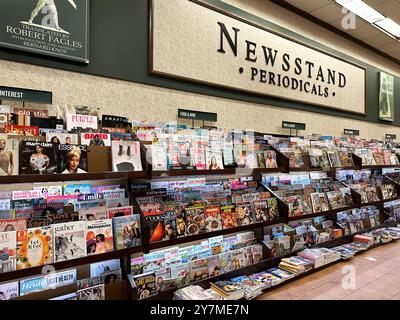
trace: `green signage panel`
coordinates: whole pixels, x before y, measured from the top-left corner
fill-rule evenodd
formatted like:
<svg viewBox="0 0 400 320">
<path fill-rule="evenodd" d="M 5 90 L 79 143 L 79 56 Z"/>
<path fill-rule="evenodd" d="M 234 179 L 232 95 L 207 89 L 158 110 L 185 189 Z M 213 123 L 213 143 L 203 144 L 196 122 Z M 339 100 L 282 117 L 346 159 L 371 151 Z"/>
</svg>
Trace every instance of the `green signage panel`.
<svg viewBox="0 0 400 320">
<path fill-rule="evenodd" d="M 35 90 L 26 89 L 20 88 L 4 87 L 0 86 L 0 100 L 14 100 L 27 102 L 31 102 L 45 104 L 52 104 L 52 92 Z"/>
<path fill-rule="evenodd" d="M 394 134 L 386 134 L 385 137 L 386 140 L 394 140 L 398 137 Z"/>
<path fill-rule="evenodd" d="M 217 114 L 215 113 L 202 112 L 198 111 L 182 109 L 178 109 L 178 118 L 181 118 L 195 120 L 208 121 L 213 122 L 217 122 Z"/>
<path fill-rule="evenodd" d="M 282 128 L 289 129 L 301 130 L 305 130 L 306 128 L 306 124 L 304 123 L 298 123 L 292 122 L 282 121 Z"/>
<path fill-rule="evenodd" d="M 351 129 L 344 129 L 344 134 L 347 135 L 355 136 L 359 136 L 359 130 Z"/>
</svg>

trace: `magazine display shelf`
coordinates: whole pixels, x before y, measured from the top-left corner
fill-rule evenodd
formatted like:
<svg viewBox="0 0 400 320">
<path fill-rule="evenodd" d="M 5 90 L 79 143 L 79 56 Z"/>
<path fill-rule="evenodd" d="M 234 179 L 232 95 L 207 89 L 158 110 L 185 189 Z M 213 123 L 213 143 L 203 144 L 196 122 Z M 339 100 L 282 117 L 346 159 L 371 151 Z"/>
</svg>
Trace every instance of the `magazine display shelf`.
<svg viewBox="0 0 400 320">
<path fill-rule="evenodd" d="M 198 285 L 205 289 L 210 288 L 210 282 L 213 282 L 227 280 L 240 276 L 247 275 L 264 271 L 270 268 L 277 267 L 281 259 L 290 257 L 295 255 L 302 250 L 298 250 L 278 257 L 269 258 L 255 264 L 216 276 L 192 283 L 192 285 Z M 319 244 L 311 247 L 323 247 L 330 248 L 352 242 L 355 235 L 386 227 L 396 226 L 396 223 L 383 223 L 378 226 L 360 231 L 355 233 L 332 240 Z M 290 282 L 295 281 L 303 277 L 317 272 L 342 261 L 344 260 L 341 259 L 312 270 L 300 274 L 275 286 L 264 289 L 263 293 L 276 289 Z M 175 290 L 170 290 L 148 298 L 145 300 L 170 300 L 173 298 Z M 375 248 L 380 245 L 372 245 L 368 250 Z M 132 299 L 136 299 L 136 294 L 133 293 Z M 355 254 L 360 254 L 364 252 L 359 252 Z M 244 298 L 240 299 L 244 301 Z"/>
<path fill-rule="evenodd" d="M 78 174 L 58 174 L 28 175 L 0 176 L 0 184 L 28 183 L 54 182 L 71 181 L 103 180 L 120 179 L 128 180 L 131 179 L 137 179 L 146 178 L 147 174 L 146 171 L 128 171 L 126 172 L 93 172 Z"/>
<path fill-rule="evenodd" d="M 137 247 L 129 248 L 121 250 L 117 250 L 101 254 L 93 255 L 75 259 L 52 263 L 48 265 L 51 269 L 56 271 L 73 268 L 88 264 L 99 262 L 106 260 L 113 259 L 121 259 L 132 254 L 143 252 L 143 246 L 139 246 Z M 23 269 L 4 273 L 0 273 L 0 283 L 31 276 L 37 275 L 41 275 L 43 270 L 46 269 L 46 265 L 40 266 Z"/>
<path fill-rule="evenodd" d="M 76 292 L 76 288 L 77 288 L 76 284 L 71 284 L 73 285 L 69 285 L 57 288 L 39 292 L 36 292 L 14 298 L 13 300 L 47 300 L 51 299 Z M 105 285 L 105 294 L 107 300 L 126 300 L 130 296 L 129 289 L 130 291 L 129 284 L 129 280 L 123 280 L 110 285 Z"/>
<path fill-rule="evenodd" d="M 233 228 L 224 229 L 216 231 L 208 232 L 195 235 L 188 236 L 177 238 L 170 240 L 165 240 L 157 242 L 153 242 L 148 245 L 149 250 L 153 250 L 166 247 L 197 241 L 221 235 L 232 234 L 255 229 L 264 228 L 262 227 L 278 224 L 286 222 L 283 218 L 279 218 L 279 219 L 271 221 L 262 222 L 245 225 L 240 226 Z"/>
</svg>

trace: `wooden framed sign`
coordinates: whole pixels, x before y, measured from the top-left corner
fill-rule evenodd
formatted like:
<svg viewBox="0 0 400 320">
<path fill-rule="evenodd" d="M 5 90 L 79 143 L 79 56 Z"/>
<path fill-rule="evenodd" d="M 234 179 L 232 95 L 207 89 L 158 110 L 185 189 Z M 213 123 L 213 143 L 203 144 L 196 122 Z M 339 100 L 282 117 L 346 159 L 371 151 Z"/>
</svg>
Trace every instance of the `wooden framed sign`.
<svg viewBox="0 0 400 320">
<path fill-rule="evenodd" d="M 151 0 L 150 53 L 150 72 L 156 75 L 194 82 L 222 88 L 260 95 L 270 96 L 357 114 L 365 114 L 365 96 L 366 70 L 362 67 L 318 49 L 282 34 L 223 10 L 207 2 L 199 0 Z"/>
</svg>

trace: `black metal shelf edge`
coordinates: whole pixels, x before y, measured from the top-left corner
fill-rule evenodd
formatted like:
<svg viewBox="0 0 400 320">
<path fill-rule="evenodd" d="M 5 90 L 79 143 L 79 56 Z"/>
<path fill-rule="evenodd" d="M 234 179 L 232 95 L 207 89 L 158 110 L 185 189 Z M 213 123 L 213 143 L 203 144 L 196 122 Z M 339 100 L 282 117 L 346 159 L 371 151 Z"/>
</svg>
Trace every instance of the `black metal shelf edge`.
<svg viewBox="0 0 400 320">
<path fill-rule="evenodd" d="M 41 174 L 33 175 L 24 175 L 4 176 L 0 176 L 0 184 L 25 183 L 47 182 L 68 181 L 100 180 L 107 179 L 135 179 L 146 178 L 147 174 L 146 171 L 132 171 L 128 172 L 94 172 L 78 174 L 49 174 L 39 175 Z"/>
<path fill-rule="evenodd" d="M 200 240 L 207 239 L 212 237 L 245 231 L 264 227 L 277 224 L 284 223 L 286 219 L 281 218 L 276 220 L 272 221 L 263 222 L 240 226 L 232 228 L 225 229 L 209 232 L 202 233 L 194 235 L 176 238 L 175 239 L 159 241 L 160 242 L 154 242 L 149 244 L 149 250 L 152 250 L 186 243 Z"/>
<path fill-rule="evenodd" d="M 229 168 L 217 170 L 204 170 L 188 169 L 184 169 L 164 171 L 152 171 L 151 176 L 155 178 L 160 177 L 171 177 L 190 176 L 213 175 L 234 175 L 232 174 L 241 175 L 251 175 L 255 173 L 279 173 L 285 171 L 285 167 L 280 167 L 276 168 L 256 168 L 252 169 L 248 168 Z"/>
<path fill-rule="evenodd" d="M 23 269 L 4 273 L 0 273 L 0 282 L 12 281 L 18 279 L 42 274 L 43 268 L 50 267 L 55 270 L 60 270 L 67 269 L 79 266 L 102 261 L 112 259 L 117 259 L 129 255 L 136 253 L 143 252 L 143 246 L 139 246 L 131 248 L 113 251 L 101 254 L 93 255 L 88 256 L 76 259 L 69 260 L 57 262 L 46 265 Z"/>
<path fill-rule="evenodd" d="M 354 206 L 345 207 L 331 210 L 327 211 L 320 212 L 311 214 L 304 215 L 294 216 L 288 218 L 288 221 L 292 221 L 306 219 L 321 216 L 327 215 L 331 215 L 335 214 L 339 212 L 345 211 L 353 209 L 358 208 L 358 205 L 352 205 Z"/>
</svg>

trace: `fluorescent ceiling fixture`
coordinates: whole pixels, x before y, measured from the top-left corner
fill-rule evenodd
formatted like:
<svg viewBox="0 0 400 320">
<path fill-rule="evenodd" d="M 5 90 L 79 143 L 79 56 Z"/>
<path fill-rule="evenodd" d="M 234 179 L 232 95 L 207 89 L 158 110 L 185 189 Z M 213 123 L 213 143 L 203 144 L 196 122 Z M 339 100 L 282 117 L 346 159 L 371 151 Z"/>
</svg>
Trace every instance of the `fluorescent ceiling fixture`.
<svg viewBox="0 0 400 320">
<path fill-rule="evenodd" d="M 375 24 L 384 30 L 397 38 L 400 38 L 400 25 L 388 18 L 384 18 L 386 19 L 376 22 L 375 23 Z"/>
<path fill-rule="evenodd" d="M 365 20 L 371 23 L 375 23 L 376 22 L 385 19 L 383 15 L 361 0 L 336 0 L 337 3 L 360 17 Z"/>
</svg>

